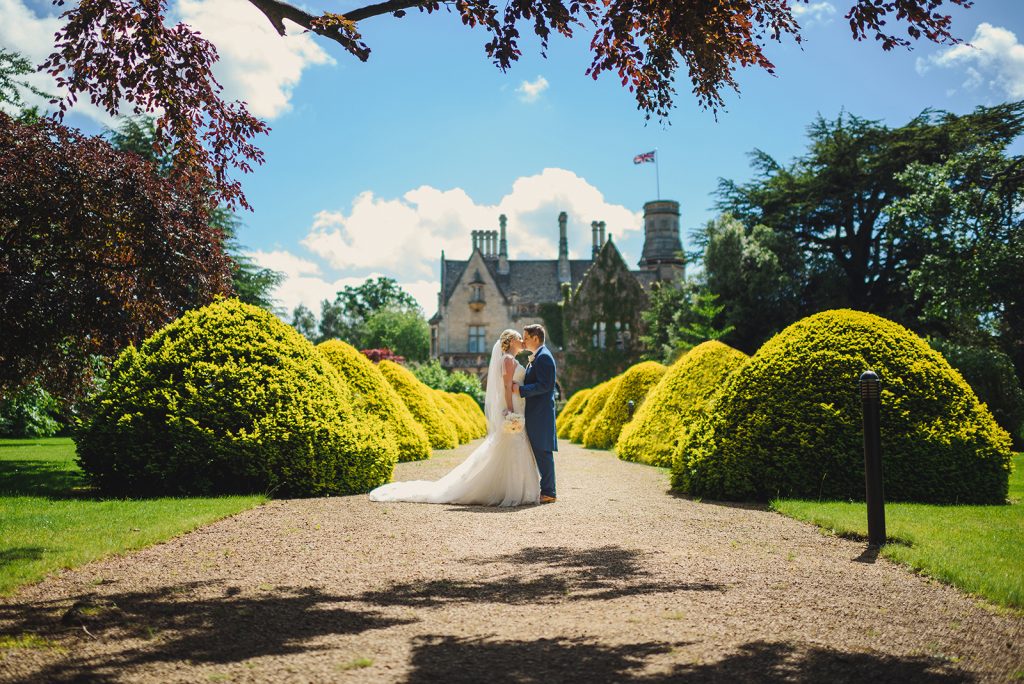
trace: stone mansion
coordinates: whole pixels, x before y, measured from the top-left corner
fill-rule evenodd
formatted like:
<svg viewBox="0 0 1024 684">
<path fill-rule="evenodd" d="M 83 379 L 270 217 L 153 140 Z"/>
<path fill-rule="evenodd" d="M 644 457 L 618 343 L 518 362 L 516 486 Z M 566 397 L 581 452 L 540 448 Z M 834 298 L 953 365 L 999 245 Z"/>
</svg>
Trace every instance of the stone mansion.
<svg viewBox="0 0 1024 684">
<path fill-rule="evenodd" d="M 512 260 L 508 258 L 506 216 L 499 216 L 499 230 L 473 230 L 470 258 L 463 260 L 448 259 L 442 250 L 438 312 L 430 319 L 431 353 L 446 369 L 476 373 L 484 381 L 491 348 L 498 334 L 506 328 L 522 329 L 526 324 L 542 323 L 548 331 L 548 344 L 560 364 L 560 382 L 574 389 L 596 379 L 564 367 L 582 354 L 621 358 L 624 364 L 639 351 L 640 312 L 646 307 L 646 292 L 655 282 L 676 280 L 684 275 L 685 265 L 680 238 L 678 201 L 660 200 L 644 204 L 644 243 L 638 270 L 629 270 L 601 220 L 592 222 L 592 249 L 589 259 L 570 259 L 567 238 L 567 214 L 558 214 L 559 245 L 557 258 L 548 260 Z"/>
</svg>

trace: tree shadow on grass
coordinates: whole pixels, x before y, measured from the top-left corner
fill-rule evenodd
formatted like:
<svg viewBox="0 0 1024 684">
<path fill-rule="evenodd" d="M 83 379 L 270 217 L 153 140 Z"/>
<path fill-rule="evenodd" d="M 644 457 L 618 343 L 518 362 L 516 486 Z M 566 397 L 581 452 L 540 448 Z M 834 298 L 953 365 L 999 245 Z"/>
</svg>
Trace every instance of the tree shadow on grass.
<svg viewBox="0 0 1024 684">
<path fill-rule="evenodd" d="M 316 588 L 261 587 L 257 588 L 218 587 L 216 582 L 197 582 L 163 587 L 152 591 L 81 595 L 72 599 L 74 606 L 68 611 L 68 599 L 16 606 L 0 605 L 0 622 L 6 625 L 0 635 L 34 633 L 47 637 L 76 634 L 86 641 L 91 641 L 86 632 L 109 643 L 126 642 L 121 649 L 105 654 L 100 662 L 94 655 L 76 653 L 74 646 L 64 641 L 69 653 L 42 672 L 33 673 L 32 681 L 94 681 L 124 676 L 124 668 L 152 663 L 181 661 L 202 664 L 227 664 L 261 656 L 281 656 L 330 649 L 315 643 L 322 636 L 349 635 L 415 622 L 412 618 L 396 618 L 350 606 L 348 597 L 328 593 Z M 211 587 L 222 589 L 211 594 Z"/>
<path fill-rule="evenodd" d="M 851 653 L 807 645 L 760 641 L 746 643 L 736 651 L 715 662 L 694 664 L 673 662 L 672 651 L 689 645 L 685 643 L 650 642 L 610 645 L 587 639 L 489 640 L 485 638 L 462 638 L 444 635 L 419 637 L 414 642 L 411 664 L 413 669 L 406 681 L 410 684 L 446 683 L 533 684 L 565 682 L 660 684 L 674 682 L 693 684 L 720 682 L 768 683 L 775 682 L 925 682 L 943 684 L 975 681 L 971 675 L 955 671 L 938 658 L 897 657 L 871 653 Z M 643 671 L 650 665 L 656 666 L 652 672 Z"/>
<path fill-rule="evenodd" d="M 60 461 L 34 460 L 28 459 L 0 459 L 0 495 L 13 496 L 33 496 L 59 499 L 88 497 L 95 495 L 95 491 L 87 487 L 87 482 L 82 472 L 76 469 L 68 470 L 66 462 Z"/>
<path fill-rule="evenodd" d="M 42 547 L 17 546 L 0 550 L 0 570 L 16 562 L 23 561 L 33 561 L 42 558 L 43 554 L 46 549 Z"/>
<path fill-rule="evenodd" d="M 460 580 L 443 579 L 395 584 L 385 588 L 360 595 L 357 600 L 378 606 L 434 607 L 452 603 L 497 603 L 515 605 L 553 604 L 565 601 L 606 600 L 623 597 L 684 591 L 725 591 L 724 585 L 702 582 L 686 582 L 657 578 L 643 567 L 644 553 L 615 546 L 590 549 L 573 549 L 562 547 L 533 547 L 495 558 L 466 559 L 466 563 L 481 565 L 504 564 L 491 576 L 480 579 Z M 513 565 L 516 569 L 510 572 L 505 564 Z"/>
</svg>

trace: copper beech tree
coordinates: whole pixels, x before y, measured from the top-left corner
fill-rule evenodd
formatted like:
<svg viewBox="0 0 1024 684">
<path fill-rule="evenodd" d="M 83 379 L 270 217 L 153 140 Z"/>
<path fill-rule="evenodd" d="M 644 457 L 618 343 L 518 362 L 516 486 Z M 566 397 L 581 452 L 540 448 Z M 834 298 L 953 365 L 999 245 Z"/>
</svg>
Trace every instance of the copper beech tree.
<svg viewBox="0 0 1024 684">
<path fill-rule="evenodd" d="M 188 309 L 208 303 L 216 294 L 230 295 L 231 265 L 222 248 L 223 234 L 209 221 L 210 199 L 202 178 L 180 173 L 174 180 L 161 178 L 152 163 L 131 152 L 118 151 L 101 138 L 85 136 L 50 119 L 18 121 L 0 111 L 0 396 L 35 379 L 52 392 L 71 398 L 79 391 L 90 372 L 90 358 L 118 353 L 127 343 L 140 341 Z"/>
<path fill-rule="evenodd" d="M 635 97 L 640 111 L 666 119 L 675 98 L 675 72 L 684 68 L 697 102 L 704 108 L 720 109 L 725 89 L 737 89 L 736 67 L 756 66 L 774 74 L 775 67 L 763 51 L 767 43 L 789 36 L 799 43 L 801 33 L 793 8 L 809 0 L 509 0 L 500 5 L 487 0 L 389 0 L 343 12 L 313 11 L 279 0 L 247 0 L 260 10 L 282 37 L 287 31 L 285 19 L 336 43 L 363 62 L 372 52 L 360 35 L 359 23 L 386 14 L 398 19 L 410 10 L 431 13 L 444 9 L 458 15 L 464 25 L 486 31 L 485 55 L 504 71 L 520 57 L 521 31 L 536 33 L 543 54 L 553 33 L 569 38 L 579 31 L 589 33 L 592 61 L 586 73 L 595 78 L 612 73 Z M 66 90 L 62 111 L 82 96 L 114 115 L 126 105 L 137 113 L 159 111 L 157 144 L 173 153 L 176 169 L 202 169 L 223 202 L 248 206 L 234 171 L 247 172 L 264 157 L 252 140 L 270 129 L 238 102 L 226 103 L 211 68 L 217 59 L 216 47 L 185 24 L 168 25 L 165 0 L 82 0 L 63 14 L 54 52 L 43 65 Z M 973 0 L 845 0 L 849 5 L 846 17 L 854 40 L 874 38 L 886 51 L 922 38 L 938 43 L 957 43 L 944 7 L 970 7 Z"/>
</svg>

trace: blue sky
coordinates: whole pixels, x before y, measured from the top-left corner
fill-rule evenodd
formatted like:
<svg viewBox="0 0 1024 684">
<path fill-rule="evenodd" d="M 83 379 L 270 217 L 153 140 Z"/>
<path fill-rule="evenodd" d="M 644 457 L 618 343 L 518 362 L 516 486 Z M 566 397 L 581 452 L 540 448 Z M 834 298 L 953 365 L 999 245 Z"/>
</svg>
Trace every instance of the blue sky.
<svg viewBox="0 0 1024 684">
<path fill-rule="evenodd" d="M 832 118 L 842 110 L 900 126 L 927 106 L 956 112 L 1024 97 L 1024 3 L 1020 0 L 978 0 L 970 11 L 953 8 L 955 32 L 975 45 L 950 48 L 924 43 L 886 53 L 872 41 L 854 43 L 842 16 L 852 0 L 813 0 L 803 12 L 804 44 L 770 44 L 767 53 L 777 67 L 777 77 L 752 69 L 739 72 L 741 94 L 726 94 L 727 108 L 716 116 L 698 108 L 683 77 L 670 125 L 645 120 L 630 95 L 613 77 L 594 81 L 583 74 L 589 62 L 589 34 L 552 41 L 547 59 L 540 58 L 535 41 L 524 41 L 524 58 L 507 74 L 489 64 L 482 48 L 488 34 L 463 27 L 457 16 L 447 13 L 373 18 L 361 26 L 374 53 L 362 64 L 330 42 L 304 34 L 278 39 L 261 15 L 243 0 L 171 0 L 173 11 L 213 40 L 223 56 L 218 72 L 230 96 L 244 98 L 274 129 L 261 143 L 268 162 L 243 181 L 254 212 L 244 214 L 241 238 L 257 260 L 289 275 L 277 295 L 287 310 L 301 301 L 312 307 L 341 287 L 381 273 L 399 279 L 421 301 L 428 316 L 435 311 L 439 255 L 467 258 L 472 228 L 497 228 L 497 214 L 508 213 L 512 256 L 554 259 L 559 210 L 570 212 L 570 248 L 581 256 L 589 249 L 591 220 L 605 220 L 628 261 L 635 264 L 641 247 L 640 216 L 643 203 L 655 197 L 654 166 L 631 164 L 634 154 L 658 148 L 662 197 L 679 200 L 686 233 L 713 217 L 712 194 L 720 177 L 742 180 L 751 176 L 747 152 L 759 147 L 784 162 L 804 150 L 806 125 L 819 114 Z M 56 22 L 48 5 L 34 0 L 0 0 L 0 43 L 41 59 Z M 69 122 L 94 131 L 107 119 L 86 106 Z M 358 3 L 324 3 L 324 8 L 342 12 Z"/>
</svg>

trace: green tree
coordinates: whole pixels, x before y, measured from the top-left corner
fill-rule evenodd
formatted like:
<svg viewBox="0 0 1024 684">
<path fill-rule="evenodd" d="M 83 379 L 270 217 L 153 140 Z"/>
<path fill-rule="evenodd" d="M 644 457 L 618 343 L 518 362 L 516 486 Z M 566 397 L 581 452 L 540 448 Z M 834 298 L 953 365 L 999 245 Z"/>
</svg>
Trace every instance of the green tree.
<svg viewBox="0 0 1024 684">
<path fill-rule="evenodd" d="M 482 408 L 484 401 L 484 392 L 480 380 L 477 376 L 461 371 L 455 371 L 450 373 L 446 391 L 453 393 L 464 393 L 470 395 Z"/>
<path fill-rule="evenodd" d="M 929 333 L 963 344 L 985 347 L 993 342 L 1014 361 L 1018 376 L 1024 377 L 1024 200 L 1024 156 L 1008 157 L 1000 145 L 982 145 L 932 165 L 914 164 L 899 176 L 910 192 L 891 206 L 888 212 L 892 224 L 926 245 L 927 252 L 907 278 L 919 305 L 916 326 Z"/>
<path fill-rule="evenodd" d="M 317 333 L 317 325 L 316 318 L 312 311 L 301 303 L 293 309 L 291 325 L 301 334 L 307 339 L 314 343 L 318 340 Z"/>
<path fill-rule="evenodd" d="M 921 263 L 931 245 L 922 232 L 905 233 L 902 222 L 892 222 L 888 207 L 913 192 L 902 173 L 915 164 L 933 165 L 986 144 L 1002 152 L 1024 129 L 1024 102 L 979 108 L 963 116 L 928 109 L 903 126 L 892 129 L 880 123 L 844 113 L 832 122 L 820 117 L 808 128 L 808 151 L 786 166 L 758 149 L 752 155 L 756 178 L 744 184 L 720 180 L 718 208 L 737 217 L 750 232 L 759 223 L 793 238 L 807 262 L 802 298 L 811 310 L 843 306 L 872 311 L 910 325 L 921 313 L 908 277 Z M 829 297 L 815 302 L 813 295 L 823 290 Z M 836 292 L 821 285 L 842 284 Z"/>
<path fill-rule="evenodd" d="M 412 369 L 413 374 L 422 382 L 429 387 L 441 390 L 447 390 L 449 372 L 443 368 L 437 358 L 425 363 L 419 364 Z"/>
<path fill-rule="evenodd" d="M 319 341 L 330 339 L 341 339 L 360 349 L 389 346 L 380 342 L 398 335 L 414 353 L 410 355 L 395 351 L 409 359 L 424 358 L 429 354 L 429 330 L 417 302 L 413 296 L 404 290 L 396 280 L 386 277 L 379 277 L 375 279 L 368 279 L 358 286 L 346 286 L 338 292 L 333 302 L 329 300 L 322 300 L 319 328 Z M 425 329 L 427 351 L 422 354 L 419 334 Z M 377 314 L 385 311 L 389 313 L 371 325 L 370 321 Z M 395 326 L 395 330 L 387 331 L 388 325 Z M 417 319 L 423 324 L 413 323 Z"/>
<path fill-rule="evenodd" d="M 733 331 L 733 326 L 721 326 L 719 322 L 725 306 L 716 303 L 719 296 L 713 293 L 704 291 L 696 291 L 690 302 L 690 321 L 681 326 L 675 333 L 678 342 L 676 347 L 690 349 L 706 341 L 717 340 Z"/>
<path fill-rule="evenodd" d="M 62 427 L 59 421 L 60 403 L 36 381 L 22 388 L 0 397 L 0 437 L 30 438 L 49 437 L 55 435 Z"/>
<path fill-rule="evenodd" d="M 426 361 L 430 352 L 429 326 L 418 310 L 385 308 L 376 311 L 369 316 L 361 327 L 361 348 L 387 348 L 411 361 L 418 362 Z"/>
<path fill-rule="evenodd" d="M 692 279 L 679 283 L 662 283 L 653 288 L 649 299 L 650 305 L 642 314 L 645 332 L 640 338 L 647 349 L 647 357 L 670 365 L 683 353 L 703 342 L 722 338 L 732 332 L 732 326 L 722 324 L 724 305 L 717 304 L 718 295 L 708 291 L 702 284 Z"/>
<path fill-rule="evenodd" d="M 703 247 L 703 270 L 700 279 L 704 289 L 717 296 L 722 307 L 719 323 L 728 331 L 723 338 L 730 345 L 751 354 L 766 340 L 800 317 L 803 309 L 808 308 L 803 293 L 806 268 L 803 256 L 792 236 L 760 224 L 749 229 L 728 214 L 708 222 L 696 236 L 696 242 Z M 811 309 L 832 298 L 828 293 L 836 289 L 835 283 L 823 282 L 820 273 L 818 281 L 806 288 L 819 301 L 809 304 Z"/>
<path fill-rule="evenodd" d="M 49 100 L 52 96 L 40 90 L 23 78 L 37 72 L 30 60 L 19 53 L 0 47 L 0 105 L 5 103 L 23 111 L 28 108 L 22 92 L 27 92 Z"/>
<path fill-rule="evenodd" d="M 225 251 L 231 261 L 232 285 L 235 296 L 243 302 L 257 306 L 278 314 L 277 300 L 272 296 L 276 288 L 284 282 L 284 274 L 258 265 L 245 253 L 246 247 L 240 243 L 237 236 L 242 223 L 237 214 L 220 205 L 211 212 L 211 222 L 220 229 L 224 236 Z"/>
<path fill-rule="evenodd" d="M 425 363 L 419 364 L 412 369 L 413 374 L 422 382 L 432 388 L 454 393 L 464 393 L 469 395 L 482 406 L 484 401 L 484 393 L 482 385 L 478 377 L 462 371 L 450 372 L 442 367 L 439 361 L 435 359 Z"/>
<path fill-rule="evenodd" d="M 651 360 L 659 360 L 667 364 L 671 363 L 683 350 L 678 350 L 675 346 L 675 336 L 672 332 L 679 327 L 679 319 L 686 316 L 690 293 L 695 285 L 691 280 L 677 283 L 658 282 L 653 285 L 649 294 L 648 306 L 641 314 L 643 329 L 640 340 L 645 349 L 644 358 Z"/>
<path fill-rule="evenodd" d="M 346 319 L 344 310 L 339 303 L 324 299 L 321 303 L 321 310 L 318 328 L 318 343 L 331 339 L 339 339 L 347 342 L 357 348 L 362 348 L 361 341 L 357 328 Z"/>
<path fill-rule="evenodd" d="M 402 289 L 396 280 L 386 277 L 379 277 L 375 279 L 368 279 L 359 286 L 345 286 L 337 295 L 335 302 L 342 307 L 347 317 L 354 321 L 365 321 L 373 314 L 384 309 L 406 310 L 415 311 L 419 309 L 418 303 L 412 295 Z"/>
<path fill-rule="evenodd" d="M 99 137 L 84 135 L 47 118 L 25 123 L 0 112 L 0 271 L 0 394 L 22 388 L 34 379 L 54 395 L 68 400 L 85 391 L 93 374 L 95 356 L 110 356 L 130 343 L 138 343 L 156 329 L 190 309 L 230 292 L 230 263 L 222 249 L 221 235 L 210 224 L 208 191 L 182 177 L 160 177 L 152 163 L 131 152 L 120 151 Z"/>
<path fill-rule="evenodd" d="M 284 281 L 284 275 L 271 269 L 258 266 L 245 253 L 245 248 L 239 241 L 237 236 L 242 223 L 237 214 L 221 204 L 210 211 L 210 222 L 223 236 L 223 247 L 231 262 L 232 288 L 235 296 L 245 303 L 252 304 L 276 313 L 277 309 L 273 291 Z M 157 128 L 154 118 L 150 116 L 122 117 L 116 129 L 108 130 L 105 136 L 115 149 L 133 152 L 155 164 L 161 176 L 166 177 L 172 172 L 174 159 L 171 153 L 160 148 L 157 142 Z"/>
</svg>

